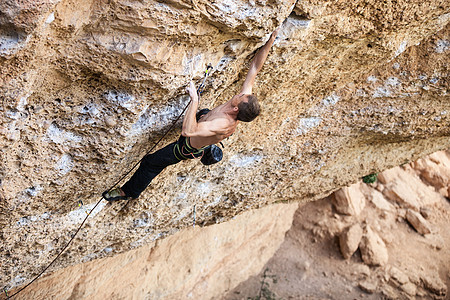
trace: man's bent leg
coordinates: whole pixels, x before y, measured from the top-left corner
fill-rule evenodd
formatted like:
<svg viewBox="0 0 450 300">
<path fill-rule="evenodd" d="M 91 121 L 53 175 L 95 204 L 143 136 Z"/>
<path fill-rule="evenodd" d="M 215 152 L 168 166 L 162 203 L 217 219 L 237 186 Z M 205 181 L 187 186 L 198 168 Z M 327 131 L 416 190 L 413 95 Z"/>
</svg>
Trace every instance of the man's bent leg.
<svg viewBox="0 0 450 300">
<path fill-rule="evenodd" d="M 176 141 L 159 150 L 151 154 L 145 156 L 140 164 L 139 168 L 137 170 L 130 179 L 130 180 L 123 185 L 121 189 L 128 197 L 132 197 L 133 199 L 138 198 L 140 194 L 144 191 L 153 179 L 168 166 L 180 162 L 180 160 L 175 157 L 173 150 L 176 143 Z"/>
</svg>

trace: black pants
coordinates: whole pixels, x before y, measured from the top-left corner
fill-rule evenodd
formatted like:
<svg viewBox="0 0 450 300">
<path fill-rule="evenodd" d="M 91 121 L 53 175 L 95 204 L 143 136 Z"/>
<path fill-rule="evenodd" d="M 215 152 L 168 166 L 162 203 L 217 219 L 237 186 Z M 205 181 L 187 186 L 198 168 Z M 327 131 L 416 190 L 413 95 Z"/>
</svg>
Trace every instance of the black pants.
<svg viewBox="0 0 450 300">
<path fill-rule="evenodd" d="M 189 141 L 186 137 L 181 136 L 178 141 L 174 142 L 159 150 L 151 154 L 145 156 L 136 172 L 132 176 L 129 181 L 124 184 L 121 188 L 126 195 L 134 199 L 139 197 L 140 194 L 145 190 L 152 180 L 168 166 L 175 164 L 183 160 L 201 157 L 205 148 L 197 149 L 190 146 Z"/>
</svg>

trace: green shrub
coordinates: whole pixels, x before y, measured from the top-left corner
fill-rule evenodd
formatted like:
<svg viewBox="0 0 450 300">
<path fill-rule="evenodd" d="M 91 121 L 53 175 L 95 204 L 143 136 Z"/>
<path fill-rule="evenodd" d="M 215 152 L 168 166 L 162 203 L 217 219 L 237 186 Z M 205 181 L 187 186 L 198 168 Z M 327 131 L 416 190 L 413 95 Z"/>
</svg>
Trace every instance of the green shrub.
<svg viewBox="0 0 450 300">
<path fill-rule="evenodd" d="M 370 184 L 376 182 L 377 180 L 378 173 L 374 173 L 367 175 L 362 178 L 364 183 Z"/>
</svg>

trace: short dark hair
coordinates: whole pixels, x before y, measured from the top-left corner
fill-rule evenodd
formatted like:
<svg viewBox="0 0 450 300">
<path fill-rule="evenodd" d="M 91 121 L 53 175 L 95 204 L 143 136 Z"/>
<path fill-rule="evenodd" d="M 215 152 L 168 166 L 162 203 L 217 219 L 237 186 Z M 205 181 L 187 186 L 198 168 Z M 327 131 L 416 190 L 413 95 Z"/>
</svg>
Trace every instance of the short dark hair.
<svg viewBox="0 0 450 300">
<path fill-rule="evenodd" d="M 260 113 L 260 106 L 257 99 L 255 95 L 246 95 L 247 100 L 246 102 L 242 101 L 242 102 L 238 104 L 238 109 L 237 120 L 239 120 L 245 122 L 249 122 L 255 119 Z"/>
</svg>

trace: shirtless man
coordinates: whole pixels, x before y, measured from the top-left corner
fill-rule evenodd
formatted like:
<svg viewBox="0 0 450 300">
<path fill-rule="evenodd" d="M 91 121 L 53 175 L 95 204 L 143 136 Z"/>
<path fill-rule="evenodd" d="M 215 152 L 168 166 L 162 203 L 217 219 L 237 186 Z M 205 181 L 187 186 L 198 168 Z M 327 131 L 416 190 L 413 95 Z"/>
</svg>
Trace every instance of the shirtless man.
<svg viewBox="0 0 450 300">
<path fill-rule="evenodd" d="M 272 33 L 270 38 L 265 45 L 258 50 L 250 65 L 249 70 L 240 93 L 234 96 L 227 102 L 217 107 L 201 116 L 196 116 L 199 102 L 195 86 L 192 81 L 187 89 L 190 96 L 191 100 L 184 119 L 182 129 L 182 134 L 178 140 L 155 152 L 144 157 L 138 169 L 133 175 L 128 182 L 124 184 L 121 188 L 117 188 L 103 192 L 103 198 L 109 201 L 136 199 L 145 189 L 156 176 L 166 167 L 170 165 L 175 164 L 183 160 L 202 157 L 206 151 L 210 150 L 211 145 L 217 144 L 234 133 L 239 121 L 249 122 L 256 118 L 260 112 L 260 107 L 256 97 L 252 93 L 252 89 L 257 74 L 261 69 L 266 59 L 279 30 L 279 28 Z"/>
</svg>

